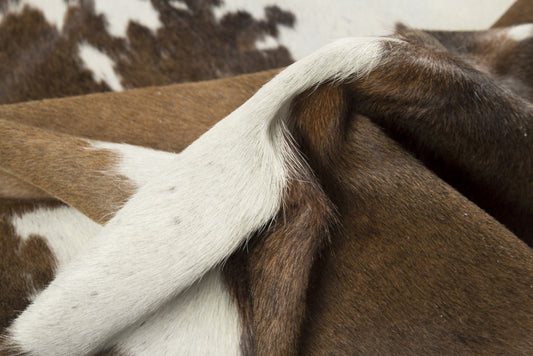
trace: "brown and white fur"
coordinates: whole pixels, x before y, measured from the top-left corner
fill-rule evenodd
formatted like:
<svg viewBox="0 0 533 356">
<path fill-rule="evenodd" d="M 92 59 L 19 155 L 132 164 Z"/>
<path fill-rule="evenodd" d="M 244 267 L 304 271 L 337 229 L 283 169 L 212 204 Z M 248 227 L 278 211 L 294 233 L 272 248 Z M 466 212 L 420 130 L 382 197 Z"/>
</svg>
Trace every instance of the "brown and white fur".
<svg viewBox="0 0 533 356">
<path fill-rule="evenodd" d="M 442 29 L 487 29 L 514 0 L 494 0 L 480 7 L 480 0 L 450 0 L 437 6 L 432 1 L 404 0 L 392 2 L 382 1 L 341 0 L 333 2 L 324 2 L 320 0 L 200 0 L 0 0 L 0 100 L 2 104 L 107 91 L 212 79 L 283 67 L 311 53 L 336 38 L 371 35 L 387 35 L 393 31 L 395 22 L 403 22 L 412 27 Z"/>
<path fill-rule="evenodd" d="M 245 335 L 242 344 L 257 354 L 387 352 L 393 353 L 466 352 L 480 353 L 525 352 L 531 349 L 531 252 L 513 234 L 430 172 L 383 133 L 369 118 L 404 136 L 408 135 L 425 152 L 448 164 L 474 183 L 488 184 L 487 191 L 501 201 L 516 200 L 526 212 L 530 210 L 530 144 L 525 135 L 531 127 L 528 97 L 515 94 L 488 74 L 477 71 L 472 64 L 414 36 L 395 39 L 347 40 L 285 71 L 252 99 L 222 122 L 239 121 L 217 140 L 216 128 L 176 158 L 172 155 L 144 150 L 145 161 L 130 161 L 141 149 L 63 137 L 68 152 L 100 161 L 101 170 L 88 169 L 89 176 L 79 177 L 80 187 L 88 177 L 95 177 L 108 189 L 109 205 L 96 202 L 94 211 L 79 209 L 95 219 L 106 220 L 131 193 L 135 194 L 78 256 L 15 322 L 12 333 L 24 351 L 62 353 L 97 351 L 127 326 L 138 327 L 150 311 L 174 298 L 179 291 L 225 258 L 254 231 L 245 249 L 226 261 L 225 272 L 242 318 L 238 335 Z M 215 207 L 205 196 L 191 202 L 205 208 L 222 209 L 224 224 L 239 217 L 241 232 L 230 231 L 218 247 L 209 239 L 209 258 L 198 256 L 182 267 L 191 277 L 175 267 L 200 247 L 198 240 L 184 250 L 185 239 L 174 247 L 161 247 L 180 236 L 161 238 L 162 229 L 154 229 L 154 217 L 167 225 L 166 213 L 179 211 L 186 200 L 154 198 L 159 195 L 182 194 L 179 186 L 145 182 L 162 176 L 174 164 L 182 162 L 178 173 L 183 182 L 207 179 L 197 190 L 218 201 Z M 254 159 L 226 149 L 232 139 L 248 153 L 257 148 L 245 142 L 257 128 L 261 162 L 249 168 Z M 196 287 L 175 298 L 193 303 L 189 294 L 217 288 L 218 272 L 211 271 Z M 104 287 L 109 272 L 147 274 L 152 267 L 155 274 L 143 279 L 111 278 L 114 289 L 120 281 L 132 282 L 113 291 Z M 32 129 L 3 121 L 3 130 L 8 148 L 22 142 L 14 132 L 31 133 Z M 36 181 L 7 151 L 2 158 L 8 173 Z M 116 249 L 129 254 L 104 258 L 123 233 L 146 217 L 151 222 L 131 232 Z M 198 228 L 213 226 L 215 211 L 202 225 L 200 216 L 169 216 L 179 226 L 192 218 Z M 311 71 L 333 69 L 303 83 L 291 78 L 302 70 Z M 46 178 L 50 188 L 35 184 L 68 202 L 72 192 L 61 190 Z M 157 259 L 142 259 L 131 248 L 147 251 L 157 238 Z M 243 137 L 234 134 L 262 114 L 269 125 L 247 128 Z M 255 200 L 244 216 L 235 194 Z M 218 184 L 228 184 L 229 197 L 211 196 Z M 113 151 L 124 157 L 117 168 L 109 170 Z M 137 174 L 140 167 L 150 164 L 162 173 Z M 486 137 L 504 145 L 504 152 L 494 156 L 492 143 Z M 32 316 L 44 305 L 48 316 L 41 322 Z M 267 98 L 270 105 L 280 105 L 273 116 L 262 105 Z M 39 336 L 24 340 L 16 337 L 28 333 L 39 329 Z M 59 137 L 35 131 L 36 135 L 57 143 Z M 165 285 L 157 284 L 156 271 L 165 271 Z M 332 68 L 337 57 L 355 62 Z M 26 142 L 25 157 L 40 152 Z M 261 183 L 253 192 L 234 190 L 246 179 L 245 191 Z M 244 160 L 244 170 L 225 166 Z M 99 273 L 97 259 L 101 257 L 107 269 Z M 89 302 L 79 305 L 79 293 L 85 293 Z M 150 198 L 149 208 L 143 209 L 143 194 Z M 98 329 L 91 328 L 89 316 L 98 322 Z M 225 232 L 217 225 L 215 231 L 218 239 Z M 329 55 L 327 67 L 316 65 Z M 85 260 L 93 271 L 88 281 Z M 76 315 L 84 315 L 83 324 L 76 324 Z M 121 299 L 141 293 L 143 299 Z M 338 56 L 352 50 L 359 56 Z M 75 335 L 57 339 L 61 332 Z M 173 201 L 179 201 L 180 207 L 172 210 Z M 154 200 L 162 209 L 155 213 Z M 440 138 L 426 143 L 425 137 Z M 283 205 L 271 198 L 278 195 Z M 73 293 L 71 302 L 65 290 Z M 510 185 L 510 176 L 518 180 Z"/>
</svg>

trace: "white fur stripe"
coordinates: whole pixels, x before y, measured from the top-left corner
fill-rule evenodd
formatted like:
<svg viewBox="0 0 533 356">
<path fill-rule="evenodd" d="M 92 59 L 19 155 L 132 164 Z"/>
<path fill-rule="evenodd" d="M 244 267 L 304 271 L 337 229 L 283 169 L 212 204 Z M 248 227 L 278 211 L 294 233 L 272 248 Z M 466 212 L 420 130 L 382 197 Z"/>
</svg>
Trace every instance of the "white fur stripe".
<svg viewBox="0 0 533 356">
<path fill-rule="evenodd" d="M 519 42 L 530 38 L 533 37 L 533 24 L 522 24 L 520 25 L 514 26 L 510 28 L 507 32 L 508 37 L 509 37 L 515 41 Z"/>
<path fill-rule="evenodd" d="M 241 329 L 238 311 L 219 270 L 213 270 L 185 291 L 139 325 L 135 324 L 120 336 L 118 343 L 113 340 L 112 344 L 125 354 L 137 356 L 169 355 L 211 355 L 236 356 L 240 354 L 240 345 Z"/>
<path fill-rule="evenodd" d="M 103 346 L 113 335 L 153 312 L 226 258 L 255 231 L 275 216 L 292 170 L 290 165 L 298 161 L 287 139 L 289 135 L 284 126 L 292 99 L 305 90 L 327 80 L 340 80 L 368 73 L 380 63 L 383 42 L 400 41 L 380 38 L 343 39 L 292 65 L 268 83 L 243 105 L 203 135 L 160 171 L 153 171 L 153 178 L 136 193 L 69 266 L 65 268 L 50 285 L 15 322 L 11 329 L 13 339 L 24 351 L 39 355 L 68 355 L 90 353 Z"/>
</svg>

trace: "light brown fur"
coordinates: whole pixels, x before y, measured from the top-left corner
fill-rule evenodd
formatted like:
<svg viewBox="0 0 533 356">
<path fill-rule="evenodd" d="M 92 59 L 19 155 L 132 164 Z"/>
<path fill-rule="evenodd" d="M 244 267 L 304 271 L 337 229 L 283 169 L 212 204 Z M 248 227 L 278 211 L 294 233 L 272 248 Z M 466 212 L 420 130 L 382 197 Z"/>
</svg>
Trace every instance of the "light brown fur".
<svg viewBox="0 0 533 356">
<path fill-rule="evenodd" d="M 85 140 L 63 134 L 56 133 L 0 119 L 0 134 L 2 138 L 2 144 L 0 148 L 0 160 L 2 164 L 2 170 L 20 179 L 31 183 L 56 198 L 66 202 L 100 224 L 104 223 L 110 219 L 114 214 L 127 200 L 135 190 L 134 184 L 118 174 L 113 174 L 113 166 L 120 159 L 107 150 L 93 148 L 90 143 Z"/>
<path fill-rule="evenodd" d="M 525 23 L 529 23 L 533 22 L 533 0 L 518 0 L 494 23 L 493 27 L 503 27 L 515 25 Z"/>
</svg>

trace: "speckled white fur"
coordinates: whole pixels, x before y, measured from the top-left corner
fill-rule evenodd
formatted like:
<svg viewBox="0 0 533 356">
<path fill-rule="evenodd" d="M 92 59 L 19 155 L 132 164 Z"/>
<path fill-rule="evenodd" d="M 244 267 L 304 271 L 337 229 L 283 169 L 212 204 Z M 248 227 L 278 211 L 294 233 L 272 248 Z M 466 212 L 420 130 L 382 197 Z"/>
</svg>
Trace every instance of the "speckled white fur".
<svg viewBox="0 0 533 356">
<path fill-rule="evenodd" d="M 237 307 L 224 282 L 221 273 L 218 269 L 214 269 L 182 293 L 175 297 L 154 313 L 108 341 L 108 346 L 118 348 L 127 355 L 137 356 L 148 355 L 239 355 L 240 349 L 241 327 Z M 101 226 L 71 207 L 62 206 L 54 208 L 45 207 L 29 212 L 12 216 L 10 220 L 15 232 L 24 242 L 33 235 L 41 236 L 47 244 L 56 261 L 56 272 L 66 266 L 83 248 L 87 242 L 102 230 Z M 118 163 L 111 173 L 125 176 L 131 182 L 138 186 L 145 184 L 151 177 L 151 171 L 164 168 L 176 154 L 130 145 L 95 141 L 91 141 L 93 147 L 100 150 L 105 149 L 118 155 Z M 29 298 L 33 300 L 40 294 L 41 290 L 35 290 Z"/>
<path fill-rule="evenodd" d="M 115 346 L 125 354 L 134 356 L 171 355 L 214 355 L 235 356 L 241 354 L 240 343 L 242 329 L 237 308 L 219 270 L 215 269 L 208 273 L 199 281 L 165 305 L 143 322 L 135 324 L 119 336 L 116 340 L 112 340 L 111 344 Z"/>
<path fill-rule="evenodd" d="M 222 278 L 220 271 L 215 269 L 146 319 L 140 324 L 135 324 L 127 330 L 109 341 L 109 346 L 117 347 L 126 354 L 134 356 L 169 355 L 238 355 L 240 351 L 240 341 L 241 329 L 237 308 Z M 53 208 L 39 208 L 31 212 L 13 216 L 11 222 L 17 235 L 23 239 L 22 243 L 32 235 L 37 235 L 44 239 L 55 258 L 57 270 L 64 267 L 83 247 L 87 241 L 97 235 L 102 227 L 71 207 L 64 206 Z M 36 289 L 30 299 L 34 299 L 42 292 Z M 123 145 L 111 144 L 118 148 Z"/>
<path fill-rule="evenodd" d="M 285 125 L 290 103 L 297 94 L 326 80 L 340 80 L 368 73 L 380 63 L 383 43 L 399 40 L 372 38 L 355 38 L 338 41 L 290 66 L 262 88 L 242 106 L 216 125 L 160 170 L 155 170 L 149 182 L 141 187 L 116 215 L 70 264 L 63 269 L 49 286 L 17 319 L 10 329 L 13 341 L 24 351 L 34 355 L 73 355 L 91 353 L 102 347 L 115 335 L 155 311 L 192 284 L 225 259 L 254 232 L 269 222 L 279 209 L 284 191 L 298 158 L 289 141 Z"/>
</svg>

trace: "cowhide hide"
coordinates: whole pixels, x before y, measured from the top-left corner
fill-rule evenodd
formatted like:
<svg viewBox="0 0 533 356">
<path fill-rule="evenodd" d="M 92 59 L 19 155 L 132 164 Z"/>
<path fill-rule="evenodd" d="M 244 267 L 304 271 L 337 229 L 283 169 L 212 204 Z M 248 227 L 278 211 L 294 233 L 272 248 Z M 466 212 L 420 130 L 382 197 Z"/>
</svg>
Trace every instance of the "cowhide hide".
<svg viewBox="0 0 533 356">
<path fill-rule="evenodd" d="M 154 2 L 150 4 L 159 11 L 168 10 L 156 20 L 137 19 L 139 23 L 105 29 L 104 16 L 91 2 L 69 7 L 59 32 L 43 20 L 48 18 L 28 8 L 10 5 L 19 15 L 6 15 L 0 25 L 1 31 L 20 35 L 21 41 L 19 46 L 8 40 L 5 45 L 10 71 L 6 69 L 0 95 L 4 103 L 109 90 L 117 90 L 149 85 L 213 78 L 287 65 L 296 57 L 286 46 L 281 46 L 280 28 L 293 26 L 299 17 L 280 6 L 267 8 L 264 20 L 257 20 L 258 16 L 243 14 L 224 14 L 222 7 L 207 3 L 207 10 L 195 3 L 165 2 Z M 44 288 L 53 276 L 52 268 L 73 257 L 57 255 L 52 259 L 47 252 L 51 239 L 44 237 L 40 239 L 38 230 L 16 230 L 15 215 L 35 221 L 36 226 L 52 226 L 52 230 L 42 232 L 75 240 L 82 246 L 100 228 L 71 209 L 54 202 L 40 202 L 35 210 L 35 202 L 4 201 L 4 228 L 6 251 L 18 250 L 1 259 L 6 271 L 18 267 L 18 275 L 6 277 L 5 280 L 18 280 L 16 289 L 10 289 L 4 326 Z M 429 345 L 409 343 L 402 348 L 401 336 L 392 328 L 388 336 L 371 335 L 372 331 L 363 334 L 377 343 L 360 346 L 359 352 L 373 352 L 380 341 L 386 339 L 381 350 L 400 352 L 408 350 L 421 353 L 433 351 Z M 320 347 L 332 346 L 319 337 L 312 341 L 317 329 L 307 326 L 299 349 L 317 353 L 324 352 Z M 194 47 L 203 42 L 202 49 L 206 42 L 213 52 L 197 56 L 210 59 L 203 61 L 178 60 L 200 49 Z M 328 299 L 321 294 L 329 290 L 327 281 L 317 282 L 321 288 L 311 292 L 310 307 L 317 308 L 317 300 Z M 177 31 L 187 35 L 195 34 L 202 37 L 189 41 L 185 47 L 172 41 Z M 505 79 L 510 70 L 498 62 L 497 58 L 487 64 Z M 446 34 L 432 33 L 448 47 L 460 51 L 462 43 L 448 42 Z M 473 344 L 486 342 L 487 334 L 463 342 L 474 353 Z M 121 345 L 126 353 L 143 354 L 130 337 L 131 346 Z M 26 32 L 18 26 L 30 20 L 40 29 Z M 509 85 L 512 90 L 520 90 L 522 95 L 530 95 L 530 87 Z M 90 69 L 90 60 L 84 61 L 84 52 L 87 58 L 98 59 L 104 65 Z M 531 265 L 531 257 L 526 251 L 521 257 L 526 271 Z M 255 326 L 257 335 L 262 336 L 271 325 L 263 325 Z M 331 341 L 339 344 L 338 352 L 347 351 L 339 345 L 345 341 L 340 337 L 331 336 Z M 80 226 L 68 227 L 71 221 L 83 222 L 83 235 L 73 231 L 80 230 Z M 253 243 L 250 248 L 260 251 L 269 250 L 259 242 L 259 249 Z M 32 52 L 50 54 L 50 61 L 35 55 Z M 211 28 L 211 31 L 186 31 L 191 28 Z M 251 261 L 261 267 L 260 253 Z M 444 312 L 439 318 L 461 318 Z M 413 281 L 409 276 L 398 276 L 404 279 L 406 286 Z M 248 340 L 242 345 L 254 349 L 253 341 Z M 479 53 L 476 48 L 468 48 L 467 55 Z M 338 245 L 334 247 L 336 255 L 342 254 L 342 247 Z M 486 65 L 488 62 L 473 60 L 473 65 Z M 264 345 L 258 344 L 264 347 L 254 350 L 259 353 L 267 353 Z M 326 259 L 317 265 L 329 269 Z M 68 58 L 61 57 L 61 53 L 78 54 Z M 261 43 L 270 44 L 271 48 L 261 50 Z M 229 263 L 228 271 L 242 264 Z M 20 16 L 29 20 L 24 22 L 14 21 Z M 174 51 L 165 54 L 161 48 L 170 48 Z M 174 32 L 168 29 L 173 26 L 182 27 Z M 59 222 L 62 233 L 55 232 Z M 325 321 L 313 320 L 323 327 Z M 172 349 L 166 349 L 165 353 L 172 354 Z M 457 336 L 463 339 L 467 332 Z M 511 71 L 509 77 L 518 76 Z M 238 255 L 234 259 L 248 258 Z M 250 274 L 256 273 L 252 265 Z M 158 27 L 164 22 L 164 30 Z M 458 285 L 466 285 L 464 279 Z M 465 350 L 457 347 L 456 352 Z M 402 134 L 396 138 L 402 141 Z M 52 210 L 42 210 L 49 206 Z M 437 309 L 447 308 L 439 305 Z M 364 133 L 372 137 L 371 132 Z M 527 325 L 527 316 L 523 322 Z M 148 348 L 144 352 L 155 350 Z M 478 288 L 480 281 L 475 281 Z"/>
<path fill-rule="evenodd" d="M 301 0 L 281 1 L 189 0 L 81 0 L 77 1 L 59 0 L 1 0 L 0 53 L 0 103 L 11 103 L 23 101 L 166 84 L 212 79 L 282 67 L 316 50 L 337 38 L 366 35 L 384 35 L 393 32 L 396 22 L 402 22 L 412 27 L 440 29 L 469 30 L 488 28 L 511 4 L 512 0 L 491 1 L 490 7 L 482 1 L 449 1 L 445 3 L 405 0 L 392 2 L 378 1 L 345 0 L 332 2 Z"/>
</svg>

